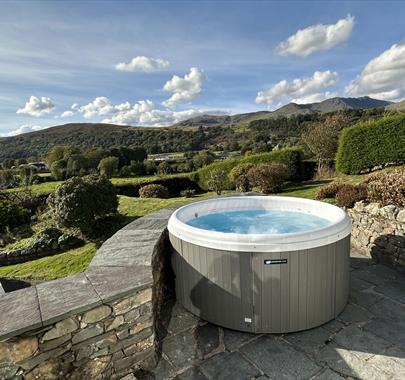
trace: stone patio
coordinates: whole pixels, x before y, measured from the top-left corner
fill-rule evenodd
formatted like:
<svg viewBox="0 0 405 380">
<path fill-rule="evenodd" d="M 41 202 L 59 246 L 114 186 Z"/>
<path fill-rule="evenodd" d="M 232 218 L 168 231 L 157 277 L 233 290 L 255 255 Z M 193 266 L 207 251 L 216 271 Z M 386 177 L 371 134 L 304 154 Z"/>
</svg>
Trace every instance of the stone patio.
<svg viewBox="0 0 405 380">
<path fill-rule="evenodd" d="M 375 264 L 369 259 L 352 251 L 351 266 L 351 291 L 349 303 L 341 315 L 336 319 L 320 327 L 302 332 L 279 335 L 257 335 L 233 331 L 215 326 L 198 319 L 173 302 L 167 305 L 167 328 L 159 333 L 163 337 L 159 362 L 154 372 L 140 371 L 134 374 L 138 380 L 161 379 L 192 380 L 223 380 L 268 379 L 279 380 L 314 379 L 318 380 L 361 379 L 368 380 L 405 379 L 405 275 L 384 266 Z"/>
</svg>

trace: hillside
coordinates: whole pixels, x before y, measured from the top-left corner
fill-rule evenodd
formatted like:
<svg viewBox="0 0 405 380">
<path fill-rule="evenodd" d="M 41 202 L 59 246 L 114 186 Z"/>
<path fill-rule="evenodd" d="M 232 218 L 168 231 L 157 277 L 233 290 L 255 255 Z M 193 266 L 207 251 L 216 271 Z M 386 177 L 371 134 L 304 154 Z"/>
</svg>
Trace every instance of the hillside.
<svg viewBox="0 0 405 380">
<path fill-rule="evenodd" d="M 204 115 L 191 118 L 176 124 L 175 126 L 187 127 L 208 126 L 222 126 L 243 123 L 247 123 L 256 120 L 261 120 L 269 118 L 286 117 L 297 115 L 302 115 L 318 113 L 326 113 L 347 110 L 381 108 L 395 106 L 392 102 L 379 100 L 368 97 L 352 98 L 334 97 L 321 102 L 304 104 L 289 103 L 273 111 L 262 111 L 233 115 Z"/>
<path fill-rule="evenodd" d="M 389 110 L 405 111 L 405 100 L 403 100 L 403 101 L 386 106 L 386 109 Z"/>
</svg>

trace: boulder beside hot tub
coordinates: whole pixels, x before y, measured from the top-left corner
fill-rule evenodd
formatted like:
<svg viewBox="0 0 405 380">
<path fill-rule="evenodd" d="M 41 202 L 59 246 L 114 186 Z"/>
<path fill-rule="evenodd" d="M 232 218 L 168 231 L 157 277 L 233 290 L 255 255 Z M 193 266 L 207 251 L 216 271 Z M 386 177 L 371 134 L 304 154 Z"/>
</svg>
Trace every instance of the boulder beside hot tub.
<svg viewBox="0 0 405 380">
<path fill-rule="evenodd" d="M 169 222 L 169 236 L 173 248 L 172 263 L 176 278 L 176 293 L 178 301 L 187 309 L 203 319 L 215 324 L 232 329 L 257 333 L 280 333 L 298 331 L 318 326 L 336 317 L 344 308 L 347 302 L 349 293 L 350 221 L 344 212 L 337 207 L 314 201 L 302 200 L 302 204 L 316 208 L 318 213 L 325 211 L 329 213 L 335 212 L 335 223 L 329 227 L 334 238 L 324 231 L 319 241 L 312 235 L 313 247 L 307 239 L 303 244 L 306 248 L 298 249 L 299 243 L 293 235 L 290 243 L 286 238 L 281 245 L 270 234 L 267 238 L 269 244 L 265 245 L 266 237 L 261 237 L 259 244 L 253 240 L 250 247 L 243 241 L 246 236 L 239 237 L 234 234 L 223 234 L 224 244 L 229 249 L 222 249 L 218 233 L 212 240 L 216 243 L 201 244 L 201 241 L 208 241 L 212 231 L 206 231 L 207 236 L 202 239 L 199 235 L 193 243 L 193 237 L 184 232 L 188 226 L 182 226 L 176 231 L 176 226 L 182 222 L 180 213 L 175 212 Z M 227 207 L 245 207 L 244 197 L 232 197 L 235 199 L 226 198 L 225 206 L 220 206 L 221 198 L 187 205 L 186 214 L 196 210 L 214 212 Z M 249 207 L 285 207 L 290 201 L 292 209 L 297 206 L 297 198 L 271 197 L 249 197 Z M 252 205 L 252 198 L 256 198 L 258 206 Z M 240 250 L 233 250 L 232 242 Z M 320 244 L 323 240 L 328 244 Z"/>
</svg>

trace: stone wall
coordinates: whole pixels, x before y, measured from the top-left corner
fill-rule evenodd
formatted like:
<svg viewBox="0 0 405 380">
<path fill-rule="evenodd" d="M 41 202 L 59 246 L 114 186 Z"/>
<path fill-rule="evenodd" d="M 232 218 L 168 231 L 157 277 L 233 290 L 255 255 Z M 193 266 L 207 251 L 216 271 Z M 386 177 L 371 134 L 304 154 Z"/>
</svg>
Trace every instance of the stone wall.
<svg viewBox="0 0 405 380">
<path fill-rule="evenodd" d="M 353 225 L 352 230 L 352 245 L 364 254 L 372 257 L 376 261 L 390 266 L 401 271 L 405 272 L 405 210 L 392 205 L 391 206 L 379 207 L 377 203 L 373 203 L 367 204 L 363 202 L 358 202 L 353 209 L 349 209 L 348 213 L 352 220 Z"/>
<path fill-rule="evenodd" d="M 97 252 L 89 267 L 84 273 L 0 295 L 0 379 L 120 379 L 138 367 L 147 368 L 154 365 L 156 352 L 159 347 L 156 332 L 159 328 L 161 304 L 166 290 L 168 261 L 170 257 L 170 251 L 166 227 L 173 209 L 165 209 L 132 222 L 104 243 Z"/>
</svg>

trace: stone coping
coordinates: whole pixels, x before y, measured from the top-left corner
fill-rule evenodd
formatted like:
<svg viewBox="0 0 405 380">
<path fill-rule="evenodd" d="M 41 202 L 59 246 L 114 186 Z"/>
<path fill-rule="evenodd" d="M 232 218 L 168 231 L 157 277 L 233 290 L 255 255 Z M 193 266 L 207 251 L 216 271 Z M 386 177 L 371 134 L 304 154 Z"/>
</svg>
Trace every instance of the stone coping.
<svg viewBox="0 0 405 380">
<path fill-rule="evenodd" d="M 4 294 L 0 293 L 0 340 L 11 338 L 26 332 L 47 326 L 70 316 L 93 308 L 98 305 L 123 297 L 127 295 L 152 286 L 153 282 L 152 267 L 152 262 L 155 250 L 161 238 L 165 237 L 167 224 L 169 217 L 180 205 L 176 205 L 158 211 L 133 221 L 115 234 L 100 247 L 86 271 L 76 275 L 43 283 L 27 288 Z"/>
</svg>

